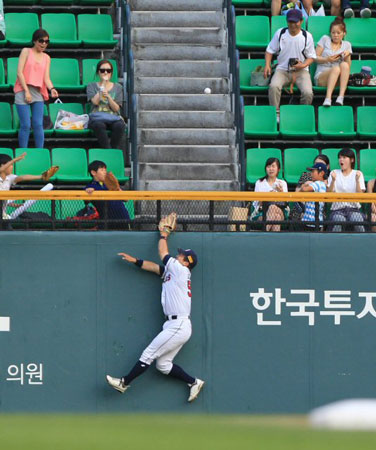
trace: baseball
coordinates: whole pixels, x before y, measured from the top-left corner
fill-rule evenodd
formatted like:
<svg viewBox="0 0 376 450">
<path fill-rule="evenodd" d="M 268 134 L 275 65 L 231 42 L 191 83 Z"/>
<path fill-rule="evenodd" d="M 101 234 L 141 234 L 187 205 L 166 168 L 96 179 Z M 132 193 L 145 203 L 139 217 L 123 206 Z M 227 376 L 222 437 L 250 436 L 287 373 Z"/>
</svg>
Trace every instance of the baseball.
<svg viewBox="0 0 376 450">
<path fill-rule="evenodd" d="M 207 94 L 211 94 L 211 89 L 207 87 L 207 88 L 204 89 L 204 93 Z"/>
</svg>

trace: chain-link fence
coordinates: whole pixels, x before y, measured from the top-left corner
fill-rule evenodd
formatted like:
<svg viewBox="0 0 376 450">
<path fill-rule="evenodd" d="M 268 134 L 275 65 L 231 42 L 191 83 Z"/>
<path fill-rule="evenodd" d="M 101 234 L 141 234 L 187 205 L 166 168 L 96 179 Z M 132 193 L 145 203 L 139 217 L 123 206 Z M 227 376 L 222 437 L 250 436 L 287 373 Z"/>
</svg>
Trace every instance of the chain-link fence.
<svg viewBox="0 0 376 450">
<path fill-rule="evenodd" d="M 312 232 L 376 232 L 376 194 L 326 194 L 320 198 L 322 194 L 276 193 L 201 193 L 177 193 L 173 194 L 145 192 L 103 192 L 99 195 L 90 195 L 79 191 L 45 193 L 32 197 L 32 191 L 11 191 L 17 199 L 5 200 L 9 193 L 1 193 L 1 206 L 3 213 L 0 222 L 1 230 L 23 230 L 27 229 L 58 230 L 117 230 L 156 231 L 161 217 L 175 211 L 178 216 L 178 231 L 199 231 L 208 232 L 231 231 L 250 232 L 254 231 L 277 232 L 305 231 Z"/>
</svg>

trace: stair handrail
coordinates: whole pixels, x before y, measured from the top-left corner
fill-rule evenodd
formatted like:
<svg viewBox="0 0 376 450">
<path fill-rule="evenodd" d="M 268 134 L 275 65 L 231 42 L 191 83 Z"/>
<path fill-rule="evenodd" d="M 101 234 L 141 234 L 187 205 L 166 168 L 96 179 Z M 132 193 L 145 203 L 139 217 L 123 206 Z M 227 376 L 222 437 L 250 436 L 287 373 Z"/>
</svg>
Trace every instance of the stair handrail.
<svg viewBox="0 0 376 450">
<path fill-rule="evenodd" d="M 240 184 L 241 190 L 245 190 L 245 162 L 244 139 L 244 100 L 240 95 L 239 63 L 240 59 L 239 52 L 236 48 L 236 19 L 235 8 L 232 4 L 231 0 L 224 0 L 223 6 L 226 10 L 227 16 L 228 46 L 228 53 L 231 78 L 232 78 L 231 88 L 232 100 L 232 106 L 234 114 L 236 131 L 236 143 L 238 148 L 240 171 Z"/>
</svg>

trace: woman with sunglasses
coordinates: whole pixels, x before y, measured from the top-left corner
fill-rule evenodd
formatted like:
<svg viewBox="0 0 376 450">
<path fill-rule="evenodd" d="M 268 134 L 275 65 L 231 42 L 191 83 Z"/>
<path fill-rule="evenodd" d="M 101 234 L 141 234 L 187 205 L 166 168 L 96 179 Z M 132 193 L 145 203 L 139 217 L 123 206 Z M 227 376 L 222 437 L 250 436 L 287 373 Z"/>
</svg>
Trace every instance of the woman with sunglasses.
<svg viewBox="0 0 376 450">
<path fill-rule="evenodd" d="M 93 130 L 101 148 L 118 148 L 125 131 L 125 123 L 120 114 L 121 106 L 123 102 L 123 87 L 118 83 L 111 82 L 111 78 L 113 73 L 113 67 L 110 61 L 106 60 L 100 60 L 96 68 L 96 73 L 99 77 L 99 81 L 95 82 L 89 83 L 87 87 L 87 97 L 91 104 L 91 112 L 89 116 L 89 127 Z M 111 130 L 111 141 L 108 136 L 107 130 Z"/>
<path fill-rule="evenodd" d="M 19 146 L 26 149 L 28 146 L 31 124 L 33 128 L 35 145 L 38 148 L 43 148 L 44 144 L 43 118 L 44 106 L 44 101 L 49 100 L 49 90 L 52 98 L 58 98 L 58 91 L 54 88 L 50 78 L 50 58 L 45 52 L 49 42 L 49 35 L 44 29 L 39 29 L 34 32 L 32 38 L 33 48 L 23 48 L 20 54 L 17 72 L 17 79 L 14 87 L 15 97 L 15 102 L 20 121 L 19 140 Z"/>
</svg>

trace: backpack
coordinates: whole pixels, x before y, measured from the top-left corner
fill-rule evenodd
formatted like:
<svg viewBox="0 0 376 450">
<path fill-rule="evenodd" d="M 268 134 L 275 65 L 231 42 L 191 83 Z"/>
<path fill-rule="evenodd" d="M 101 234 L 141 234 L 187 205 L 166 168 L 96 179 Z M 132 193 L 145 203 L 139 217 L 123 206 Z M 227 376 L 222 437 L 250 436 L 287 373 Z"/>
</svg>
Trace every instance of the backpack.
<svg viewBox="0 0 376 450">
<path fill-rule="evenodd" d="M 305 52 L 305 51 L 307 44 L 307 38 L 308 36 L 306 30 L 302 29 L 301 30 L 303 35 L 305 39 L 304 46 L 304 50 L 303 48 L 302 53 L 305 60 L 307 58 Z M 288 27 L 283 27 L 285 28 L 282 28 L 280 33 L 279 36 L 278 42 L 279 46 L 279 49 L 278 54 L 279 54 L 281 50 L 280 43 L 282 35 L 288 30 Z"/>
</svg>

